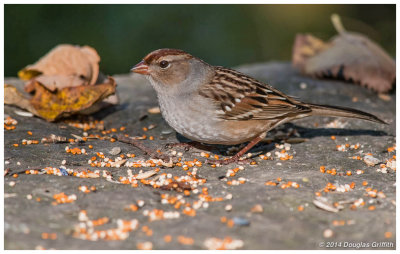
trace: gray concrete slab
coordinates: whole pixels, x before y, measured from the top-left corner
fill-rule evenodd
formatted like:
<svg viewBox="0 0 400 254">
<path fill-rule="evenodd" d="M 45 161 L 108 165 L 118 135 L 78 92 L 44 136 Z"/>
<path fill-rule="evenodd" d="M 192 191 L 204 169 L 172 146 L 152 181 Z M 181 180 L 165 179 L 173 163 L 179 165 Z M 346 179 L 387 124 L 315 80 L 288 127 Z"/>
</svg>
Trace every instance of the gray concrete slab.
<svg viewBox="0 0 400 254">
<path fill-rule="evenodd" d="M 51 134 L 73 138 L 72 134 L 83 136 L 83 130 L 70 126 L 64 122 L 50 123 L 35 117 L 26 117 L 16 114 L 17 108 L 5 105 L 5 113 L 18 121 L 15 130 L 5 130 L 5 169 L 10 169 L 4 180 L 5 201 L 5 249 L 130 249 L 143 248 L 143 242 L 152 242 L 152 249 L 206 249 L 205 240 L 214 237 L 228 241 L 229 237 L 243 242 L 241 249 L 338 249 L 358 248 L 375 249 L 377 243 L 381 249 L 394 249 L 396 244 L 395 217 L 395 170 L 387 168 L 386 173 L 379 172 L 381 164 L 391 159 L 396 152 L 388 152 L 388 148 L 395 146 L 395 94 L 390 95 L 390 101 L 383 100 L 374 93 L 362 87 L 338 81 L 328 80 L 321 81 L 301 76 L 287 63 L 266 63 L 242 66 L 238 69 L 272 85 L 284 92 L 308 102 L 345 106 L 359 109 L 375 114 L 390 124 L 384 125 L 353 119 L 314 117 L 300 120 L 283 126 L 271 132 L 267 138 L 274 142 L 261 144 L 251 150 L 257 165 L 247 164 L 232 177 L 226 177 L 227 170 L 237 168 L 237 164 L 213 168 L 209 165 L 197 166 L 197 177 L 206 179 L 205 183 L 199 186 L 187 196 L 180 192 L 152 187 L 139 182 L 137 187 L 107 181 L 104 177 L 88 178 L 42 174 L 37 175 L 25 174 L 26 170 L 50 167 L 60 168 L 64 159 L 65 167 L 76 171 L 95 170 L 108 170 L 116 182 L 121 177 L 128 176 L 129 169 L 135 174 L 153 169 L 149 167 L 138 168 L 123 166 L 119 168 L 93 167 L 87 161 L 98 152 L 103 152 L 106 157 L 116 158 L 108 153 L 113 147 L 121 147 L 121 154 L 135 153 L 136 157 L 129 160 L 150 159 L 147 155 L 128 144 L 96 139 L 78 144 L 59 143 L 22 145 L 22 139 L 39 140 Z M 157 105 L 155 93 L 144 78 L 124 74 L 115 76 L 121 101 L 120 105 L 95 114 L 95 118 L 103 120 L 106 131 L 116 127 L 118 132 L 136 136 L 144 135 L 153 136 L 154 140 L 142 140 L 144 145 L 170 153 L 174 150 L 182 153 L 182 161 L 205 160 L 200 154 L 204 150 L 196 149 L 186 151 L 182 148 L 164 149 L 165 144 L 177 142 L 179 137 L 168 126 L 159 114 L 147 114 L 148 109 Z M 138 219 L 139 229 L 131 231 L 126 239 L 93 241 L 77 239 L 74 235 L 75 228 L 79 223 L 78 217 L 81 210 L 86 210 L 90 220 L 106 217 L 110 220 L 105 225 L 97 226 L 94 230 L 117 228 L 118 219 L 130 220 Z M 208 188 L 208 195 L 213 198 L 223 197 L 222 201 L 209 202 L 195 211 L 195 216 L 189 216 L 183 213 L 184 204 L 177 208 L 170 204 L 164 204 L 165 193 L 171 196 L 183 195 L 181 199 L 192 205 L 200 199 L 204 187 Z M 281 161 L 275 153 L 282 151 L 275 145 L 282 145 L 284 141 L 277 139 L 295 129 L 304 142 L 291 144 L 288 154 L 292 159 Z M 331 203 L 344 201 L 343 209 L 336 213 L 317 208 L 313 203 L 317 191 Z M 179 213 L 178 218 L 149 221 L 149 217 L 145 215 L 155 209 Z M 193 171 L 193 166 L 186 172 L 180 165 L 171 168 L 161 167 L 156 177 L 164 173 L 174 176 L 184 176 Z M 55 205 L 53 195 L 63 192 L 67 195 L 77 195 L 74 202 Z M 353 155 L 363 157 L 368 153 L 380 160 L 380 164 L 369 166 L 361 160 L 352 159 Z M 88 154 L 74 155 L 65 151 L 65 146 L 84 148 Z M 139 199 L 146 203 L 136 211 L 123 210 L 128 204 L 136 204 Z M 95 192 L 83 193 L 78 188 L 83 185 L 97 187 Z M 337 150 L 337 145 L 359 145 L 358 149 Z M 326 170 L 336 169 L 337 175 L 320 172 L 320 166 L 325 166 Z M 14 78 L 6 78 L 6 83 L 22 86 L 21 82 Z M 223 156 L 227 149 L 220 147 L 210 153 Z M 323 192 L 328 183 L 337 186 L 335 191 Z M 257 155 L 269 153 L 273 159 L 263 160 Z M 277 177 L 282 179 L 277 186 L 265 185 L 266 182 L 277 182 Z M 255 205 L 263 207 L 261 212 L 250 212 Z M 155 123 L 155 128 L 146 132 L 141 129 Z M 228 184 L 242 179 L 246 179 L 242 185 Z M 88 134 L 104 135 L 95 130 L 87 130 Z M 289 181 L 294 182 L 290 188 L 281 188 Z M 171 235 L 172 241 L 164 240 L 165 235 Z M 56 233 L 57 239 L 51 239 L 51 233 Z M 121 126 L 127 127 L 123 132 L 118 130 Z M 374 198 L 374 190 L 379 194 Z"/>
</svg>

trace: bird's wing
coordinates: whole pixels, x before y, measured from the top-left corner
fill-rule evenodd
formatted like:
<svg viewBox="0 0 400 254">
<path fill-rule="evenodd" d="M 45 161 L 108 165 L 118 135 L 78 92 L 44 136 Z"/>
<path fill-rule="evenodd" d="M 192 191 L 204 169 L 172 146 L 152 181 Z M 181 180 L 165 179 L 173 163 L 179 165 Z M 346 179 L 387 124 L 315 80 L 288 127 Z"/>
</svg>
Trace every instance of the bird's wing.
<svg viewBox="0 0 400 254">
<path fill-rule="evenodd" d="M 199 94 L 204 97 L 212 99 L 216 104 L 220 118 L 228 120 L 258 120 L 279 119 L 306 113 L 311 111 L 310 107 L 288 96 L 266 84 L 258 81 L 237 71 L 221 67 L 216 67 L 215 71 L 215 75 L 211 81 L 200 89 Z"/>
</svg>

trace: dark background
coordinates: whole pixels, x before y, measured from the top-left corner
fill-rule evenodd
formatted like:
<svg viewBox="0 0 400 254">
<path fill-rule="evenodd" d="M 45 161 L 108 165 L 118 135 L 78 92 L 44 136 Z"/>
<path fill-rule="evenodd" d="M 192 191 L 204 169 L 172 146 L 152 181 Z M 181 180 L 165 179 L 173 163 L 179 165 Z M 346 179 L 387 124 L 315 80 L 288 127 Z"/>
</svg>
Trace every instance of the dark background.
<svg viewBox="0 0 400 254">
<path fill-rule="evenodd" d="M 5 76 L 16 76 L 18 70 L 34 62 L 58 44 L 67 43 L 93 46 L 101 57 L 100 69 L 106 74 L 125 73 L 145 55 L 155 49 L 169 47 L 182 49 L 215 65 L 233 66 L 253 62 L 276 60 L 290 61 L 293 41 L 296 33 L 311 33 L 320 38 L 326 40 L 336 34 L 330 20 L 330 15 L 335 12 L 340 15 L 346 29 L 363 33 L 382 45 L 391 56 L 395 57 L 396 35 L 395 25 L 396 15 L 395 5 L 14 5 L 6 4 L 5 11 Z"/>
</svg>

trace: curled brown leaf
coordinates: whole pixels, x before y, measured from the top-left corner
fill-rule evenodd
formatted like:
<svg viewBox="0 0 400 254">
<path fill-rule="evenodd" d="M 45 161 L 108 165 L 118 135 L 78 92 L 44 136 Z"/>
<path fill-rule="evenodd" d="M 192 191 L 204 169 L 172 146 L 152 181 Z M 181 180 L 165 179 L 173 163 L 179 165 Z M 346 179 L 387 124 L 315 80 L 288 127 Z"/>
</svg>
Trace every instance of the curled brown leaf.
<svg viewBox="0 0 400 254">
<path fill-rule="evenodd" d="M 91 85 L 95 84 L 99 75 L 99 64 L 100 58 L 95 49 L 88 46 L 83 46 L 83 47 L 65 44 L 61 44 L 53 49 L 35 63 L 26 67 L 19 72 L 18 75 L 22 80 L 31 80 L 33 79 L 39 82 L 53 92 L 56 88 L 60 88 L 83 85 Z M 42 77 L 46 75 L 46 79 Z"/>
<path fill-rule="evenodd" d="M 293 65 L 304 74 L 320 78 L 329 77 L 343 79 L 362 85 L 381 93 L 390 91 L 395 82 L 396 74 L 395 62 L 380 46 L 365 36 L 361 34 L 345 31 L 337 16 L 333 15 L 332 19 L 339 34 L 331 39 L 329 42 L 325 42 L 311 35 L 298 34 L 295 40 L 292 59 Z"/>
</svg>

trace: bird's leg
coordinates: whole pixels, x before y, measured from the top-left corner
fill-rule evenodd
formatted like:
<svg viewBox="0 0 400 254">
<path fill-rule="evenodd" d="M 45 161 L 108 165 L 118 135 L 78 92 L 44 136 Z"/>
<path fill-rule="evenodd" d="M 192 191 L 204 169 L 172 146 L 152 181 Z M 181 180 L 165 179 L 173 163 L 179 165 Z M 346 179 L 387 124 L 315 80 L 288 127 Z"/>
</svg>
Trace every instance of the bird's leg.
<svg viewBox="0 0 400 254">
<path fill-rule="evenodd" d="M 236 154 L 230 158 L 229 159 L 219 160 L 207 160 L 206 162 L 210 164 L 221 164 L 226 165 L 234 162 L 238 162 L 240 159 L 240 157 L 248 151 L 263 139 L 266 137 L 266 133 L 263 133 L 255 138 L 251 141 L 241 150 Z"/>
<path fill-rule="evenodd" d="M 165 147 L 171 149 L 169 148 L 181 147 L 185 148 L 185 151 L 187 151 L 191 149 L 192 148 L 197 148 L 203 150 L 210 150 L 214 148 L 213 146 L 203 144 L 199 142 L 195 141 L 189 141 L 191 142 L 174 143 L 170 143 L 165 145 Z"/>
<path fill-rule="evenodd" d="M 121 142 L 130 144 L 136 147 L 144 152 L 150 156 L 157 159 L 161 159 L 167 162 L 171 159 L 167 156 L 151 149 L 145 146 L 140 142 L 132 138 L 124 136 L 125 135 L 120 134 L 114 137 Z"/>
</svg>

